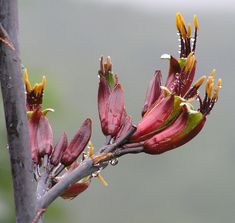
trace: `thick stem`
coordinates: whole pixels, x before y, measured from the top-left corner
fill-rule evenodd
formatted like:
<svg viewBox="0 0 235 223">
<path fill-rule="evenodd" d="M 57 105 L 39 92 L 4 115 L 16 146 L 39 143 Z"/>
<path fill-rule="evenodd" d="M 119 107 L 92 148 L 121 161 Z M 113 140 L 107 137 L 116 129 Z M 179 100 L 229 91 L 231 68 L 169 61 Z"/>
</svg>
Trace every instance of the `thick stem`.
<svg viewBox="0 0 235 223">
<path fill-rule="evenodd" d="M 0 22 L 2 26 L 8 34 L 10 39 L 14 45 L 15 51 L 3 42 L 0 43 L 0 77 L 1 85 L 4 107 L 8 140 L 13 182 L 16 213 L 16 223 L 31 223 L 35 213 L 35 187 L 33 175 L 31 157 L 29 147 L 29 143 L 26 112 L 25 107 L 25 99 L 23 83 L 21 71 L 21 62 L 19 56 L 18 33 L 18 7 L 17 0 L 0 0 Z"/>
</svg>

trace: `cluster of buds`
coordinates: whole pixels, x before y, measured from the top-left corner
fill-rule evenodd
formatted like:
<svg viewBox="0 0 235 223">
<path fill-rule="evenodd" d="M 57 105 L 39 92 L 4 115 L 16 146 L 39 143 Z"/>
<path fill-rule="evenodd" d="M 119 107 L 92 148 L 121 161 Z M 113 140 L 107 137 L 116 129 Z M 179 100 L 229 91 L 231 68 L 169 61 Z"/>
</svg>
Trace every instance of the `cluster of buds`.
<svg viewBox="0 0 235 223">
<path fill-rule="evenodd" d="M 195 54 L 197 35 L 199 27 L 197 17 L 194 15 L 194 37 L 191 37 L 191 27 L 190 23 L 186 28 L 183 16 L 178 12 L 176 15 L 176 26 L 178 31 L 180 44 L 180 55 L 179 60 L 168 54 L 162 55 L 162 58 L 169 60 L 169 72 L 164 86 L 162 83 L 162 75 L 160 70 L 155 71 L 154 75 L 150 83 L 142 112 L 142 118 L 137 124 L 135 133 L 122 146 L 123 150 L 136 147 L 142 147 L 144 152 L 150 154 L 160 154 L 180 146 L 188 142 L 200 132 L 206 121 L 206 117 L 210 112 L 218 99 L 218 93 L 221 86 L 221 79 L 214 83 L 215 70 L 212 71 L 207 80 L 206 76 L 202 76 L 192 85 L 196 70 L 196 59 Z M 98 103 L 100 118 L 102 129 L 105 135 L 111 135 L 115 140 L 116 135 L 124 128 L 126 129 L 130 128 L 131 122 L 131 117 L 128 122 L 124 122 L 126 113 L 123 101 L 123 93 L 121 89 L 116 92 L 110 83 L 114 83 L 114 86 L 119 86 L 117 77 L 112 74 L 112 66 L 110 57 L 105 64 L 103 58 L 101 58 L 101 67 L 99 72 L 100 82 L 99 86 Z M 204 100 L 201 96 L 198 90 L 205 80 L 206 86 Z M 119 92 L 119 97 L 115 97 L 116 100 L 112 103 L 113 108 L 108 110 L 111 98 Z M 116 123 L 114 134 L 106 130 L 109 126 L 113 126 L 114 119 Z M 195 100 L 199 102 L 198 108 L 194 108 L 192 104 Z"/>
<path fill-rule="evenodd" d="M 28 120 L 29 134 L 31 153 L 34 166 L 34 171 L 36 180 L 39 181 L 42 175 L 42 171 L 50 176 L 50 187 L 57 183 L 79 165 L 78 157 L 82 154 L 82 160 L 93 155 L 93 147 L 90 141 L 89 145 L 92 129 L 92 122 L 89 118 L 84 121 L 69 143 L 66 133 L 63 133 L 54 147 L 53 144 L 53 132 L 48 119 L 46 116 L 49 111 L 54 111 L 53 109 L 49 108 L 42 110 L 43 94 L 46 83 L 46 79 L 43 75 L 42 81 L 32 86 L 29 80 L 27 69 L 24 69 L 24 78 L 26 93 L 26 104 Z M 91 176 L 89 176 L 70 186 L 61 196 L 64 198 L 73 198 L 88 188 L 91 180 Z M 99 173 L 97 176 L 104 184 L 105 182 Z M 86 154 L 84 151 L 87 146 L 89 151 Z M 58 175 L 63 171 L 64 171 L 62 176 Z"/>
<path fill-rule="evenodd" d="M 115 142 L 124 136 L 129 131 L 132 126 L 132 116 L 127 115 L 125 107 L 124 96 L 123 90 L 121 84 L 119 83 L 117 74 L 114 75 L 112 71 L 112 62 L 109 56 L 105 62 L 103 57 L 101 57 L 100 62 L 100 69 L 98 72 L 99 77 L 98 100 L 98 108 L 101 126 L 102 132 L 107 138 L 107 144 Z"/>
</svg>

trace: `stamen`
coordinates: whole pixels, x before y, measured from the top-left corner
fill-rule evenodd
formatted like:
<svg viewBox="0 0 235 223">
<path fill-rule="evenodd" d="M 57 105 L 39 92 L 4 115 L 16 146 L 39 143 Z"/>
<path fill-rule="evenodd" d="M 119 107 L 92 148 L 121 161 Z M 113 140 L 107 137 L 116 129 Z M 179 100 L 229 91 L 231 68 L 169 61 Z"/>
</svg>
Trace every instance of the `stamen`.
<svg viewBox="0 0 235 223">
<path fill-rule="evenodd" d="M 27 93 L 28 91 L 29 93 L 32 89 L 32 87 L 29 80 L 28 75 L 27 68 L 24 68 L 24 80 Z"/>
<path fill-rule="evenodd" d="M 192 24 L 188 23 L 187 34 L 187 38 L 190 38 L 191 36 L 191 25 Z"/>
<path fill-rule="evenodd" d="M 42 79 L 42 83 L 41 81 L 42 86 L 42 90 L 44 90 L 46 85 L 46 76 L 43 76 Z"/>
<path fill-rule="evenodd" d="M 198 20 L 196 15 L 194 15 L 194 23 L 195 29 L 199 30 L 197 29 L 199 29 L 199 25 Z"/>
<path fill-rule="evenodd" d="M 214 93 L 213 98 L 216 103 L 218 100 L 218 95 L 219 91 L 222 86 L 222 79 L 218 79 L 217 84 L 214 89 Z"/>
<path fill-rule="evenodd" d="M 216 70 L 217 69 L 213 69 L 210 74 L 210 76 L 214 78 Z"/>
<path fill-rule="evenodd" d="M 202 85 L 206 78 L 206 76 L 205 75 L 201 76 L 195 83 L 194 85 L 197 89 L 198 88 Z"/>
<path fill-rule="evenodd" d="M 191 52 L 188 56 L 185 62 L 184 68 L 183 68 L 185 73 L 191 72 L 192 69 L 195 63 L 195 57 L 193 52 Z"/>
<path fill-rule="evenodd" d="M 87 156 L 90 157 L 94 154 L 94 149 L 93 145 L 91 141 L 89 141 L 88 147 L 89 149 L 87 153 Z"/>
<path fill-rule="evenodd" d="M 102 174 L 98 174 L 97 177 L 101 183 L 105 186 L 108 186 L 108 184 L 105 180 L 101 175 Z"/>
</svg>

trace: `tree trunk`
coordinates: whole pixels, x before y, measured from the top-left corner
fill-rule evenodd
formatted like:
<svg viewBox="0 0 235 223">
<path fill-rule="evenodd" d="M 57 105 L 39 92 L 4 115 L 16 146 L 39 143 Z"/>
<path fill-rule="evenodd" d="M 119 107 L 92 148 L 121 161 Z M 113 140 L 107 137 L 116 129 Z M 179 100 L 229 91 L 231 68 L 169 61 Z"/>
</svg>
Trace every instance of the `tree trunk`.
<svg viewBox="0 0 235 223">
<path fill-rule="evenodd" d="M 33 176 L 31 156 L 29 148 L 29 141 L 25 103 L 24 87 L 23 83 L 21 67 L 21 62 L 19 56 L 18 31 L 18 7 L 17 0 L 0 0 L 0 22 L 2 26 L 8 34 L 10 39 L 14 45 L 15 50 L 12 49 L 3 42 L 0 43 L 0 78 L 4 107 L 10 157 L 13 183 L 16 214 L 16 223 L 31 223 L 35 213 L 35 185 Z"/>
</svg>

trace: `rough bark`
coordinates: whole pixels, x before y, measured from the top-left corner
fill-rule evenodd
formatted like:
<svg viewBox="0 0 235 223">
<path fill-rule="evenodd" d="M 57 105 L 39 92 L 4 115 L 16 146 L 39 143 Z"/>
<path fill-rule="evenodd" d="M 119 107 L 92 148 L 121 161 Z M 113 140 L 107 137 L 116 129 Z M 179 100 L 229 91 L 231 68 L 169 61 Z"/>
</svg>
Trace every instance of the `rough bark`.
<svg viewBox="0 0 235 223">
<path fill-rule="evenodd" d="M 35 213 L 35 186 L 33 178 L 31 155 L 30 155 L 28 135 L 27 118 L 26 116 L 24 88 L 21 69 L 21 62 L 19 56 L 18 31 L 18 4 L 17 0 L 0 0 L 0 23 L 7 33 L 14 46 L 15 51 L 3 42 L 0 43 L 0 77 L 6 124 L 12 173 L 16 214 L 16 223 L 31 223 Z"/>
</svg>

